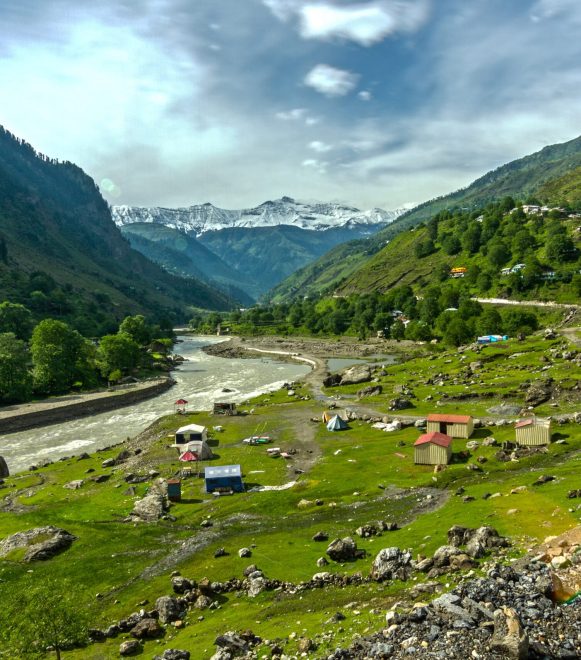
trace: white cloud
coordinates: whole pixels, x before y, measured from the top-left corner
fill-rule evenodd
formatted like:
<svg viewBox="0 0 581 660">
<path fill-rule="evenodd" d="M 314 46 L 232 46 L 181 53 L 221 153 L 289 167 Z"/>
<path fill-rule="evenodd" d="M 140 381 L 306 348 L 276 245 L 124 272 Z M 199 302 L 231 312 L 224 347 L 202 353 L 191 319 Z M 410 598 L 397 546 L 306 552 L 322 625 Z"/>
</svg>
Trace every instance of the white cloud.
<svg viewBox="0 0 581 660">
<path fill-rule="evenodd" d="M 329 151 L 333 149 L 333 146 L 328 144 L 321 141 L 316 140 L 310 142 L 308 146 L 312 150 L 318 153 L 324 153 Z"/>
<path fill-rule="evenodd" d="M 308 126 L 312 126 L 317 124 L 321 121 L 320 118 L 316 117 L 307 117 L 305 121 L 305 124 Z"/>
<path fill-rule="evenodd" d="M 359 98 L 364 101 L 370 101 L 372 98 L 372 93 L 367 90 L 363 90 L 358 93 L 358 98 Z"/>
<path fill-rule="evenodd" d="M 311 87 L 320 93 L 330 97 L 344 96 L 354 89 L 359 79 L 359 75 L 345 70 L 335 68 L 325 64 L 317 64 L 305 77 L 304 82 L 307 86 Z"/>
<path fill-rule="evenodd" d="M 279 119 L 285 121 L 294 121 L 302 119 L 306 115 L 307 111 L 305 108 L 295 108 L 288 111 L 283 111 L 277 112 L 275 116 Z"/>
<path fill-rule="evenodd" d="M 397 32 L 414 32 L 424 24 L 429 15 L 429 0 L 372 0 L 368 2 L 339 6 L 328 1 L 316 2 L 312 0 L 263 0 L 264 4 L 281 20 L 286 21 L 295 16 L 299 22 L 299 30 L 302 37 L 308 39 L 330 40 L 337 38 L 352 41 L 364 46 L 370 46 Z"/>
<path fill-rule="evenodd" d="M 304 159 L 301 164 L 304 168 L 312 169 L 321 174 L 325 174 L 327 171 L 328 162 L 324 161 L 320 161 L 316 159 Z"/>
<path fill-rule="evenodd" d="M 531 19 L 535 22 L 546 20 L 561 18 L 565 18 L 574 23 L 581 23 L 581 5 L 578 0 L 538 0 L 531 11 Z"/>
</svg>

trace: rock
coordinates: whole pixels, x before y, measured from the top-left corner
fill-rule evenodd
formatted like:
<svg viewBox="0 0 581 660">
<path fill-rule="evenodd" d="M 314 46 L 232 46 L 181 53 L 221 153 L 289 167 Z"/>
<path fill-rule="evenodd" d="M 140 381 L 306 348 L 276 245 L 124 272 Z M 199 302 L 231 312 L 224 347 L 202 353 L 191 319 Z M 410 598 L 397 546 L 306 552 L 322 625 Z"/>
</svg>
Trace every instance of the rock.
<svg viewBox="0 0 581 660">
<path fill-rule="evenodd" d="M 156 656 L 156 658 L 160 658 L 160 660 L 190 660 L 191 655 L 189 651 L 185 650 L 171 649 L 166 649 L 161 656 Z"/>
<path fill-rule="evenodd" d="M 466 443 L 466 448 L 471 451 L 472 451 L 476 450 L 479 446 L 479 445 L 478 441 L 472 440 L 471 440 Z"/>
<path fill-rule="evenodd" d="M 398 579 L 404 581 L 409 578 L 413 569 L 412 556 L 409 551 L 403 551 L 397 547 L 390 547 L 380 550 L 373 562 L 370 573 L 371 578 L 378 581 Z"/>
<path fill-rule="evenodd" d="M 313 534 L 312 540 L 318 542 L 323 542 L 328 540 L 328 534 L 322 531 L 318 531 L 314 536 Z"/>
<path fill-rule="evenodd" d="M 533 382 L 525 393 L 525 402 L 531 406 L 535 407 L 549 400 L 553 394 L 553 378 L 549 378 L 545 380 L 538 380 Z"/>
<path fill-rule="evenodd" d="M 256 572 L 260 569 L 254 564 L 252 564 L 245 568 L 242 574 L 246 577 L 250 576 L 251 574 Z"/>
<path fill-rule="evenodd" d="M 298 651 L 301 653 L 307 653 L 316 649 L 316 645 L 312 639 L 308 638 L 299 638 L 297 645 Z"/>
<path fill-rule="evenodd" d="M 251 649 L 249 648 L 260 641 L 260 638 L 255 637 L 250 631 L 241 634 L 231 631 L 229 631 L 216 638 L 214 644 L 222 649 L 230 652 L 233 656 L 246 654 Z"/>
<path fill-rule="evenodd" d="M 362 389 L 357 392 L 357 397 L 360 398 L 377 395 L 381 394 L 383 390 L 381 385 L 377 385 L 373 386 L 368 386 Z"/>
<path fill-rule="evenodd" d="M 461 600 L 459 596 L 450 593 L 446 593 L 433 600 L 430 606 L 440 613 L 455 620 L 460 620 L 471 626 L 475 625 L 476 622 L 474 617 L 465 609 L 461 605 Z"/>
<path fill-rule="evenodd" d="M 501 404 L 499 405 L 493 406 L 487 410 L 490 414 L 513 417 L 519 415 L 522 407 L 514 405 L 506 404 Z"/>
<path fill-rule="evenodd" d="M 103 468 L 106 468 L 115 466 L 115 459 L 113 458 L 108 458 L 103 461 L 101 465 L 102 465 Z"/>
<path fill-rule="evenodd" d="M 433 557 L 434 565 L 437 569 L 438 568 L 450 565 L 450 560 L 453 556 L 462 554 L 460 550 L 457 547 L 449 545 L 445 545 L 439 547 L 435 552 Z"/>
<path fill-rule="evenodd" d="M 424 428 L 427 426 L 427 419 L 425 418 L 421 418 L 423 419 L 419 419 L 414 422 L 414 427 L 423 429 Z"/>
<path fill-rule="evenodd" d="M 543 334 L 544 339 L 549 340 L 551 340 L 556 339 L 557 335 L 555 331 L 551 328 L 546 328 Z"/>
<path fill-rule="evenodd" d="M 163 629 L 155 618 L 144 618 L 130 630 L 130 634 L 137 639 L 153 639 L 163 635 Z"/>
<path fill-rule="evenodd" d="M 342 539 L 336 539 L 330 543 L 326 551 L 330 558 L 337 562 L 350 561 L 360 557 L 365 554 L 358 550 L 355 541 L 350 537 L 346 537 Z"/>
<path fill-rule="evenodd" d="M 161 492 L 157 489 L 152 489 L 150 493 L 140 500 L 135 502 L 133 512 L 129 515 L 133 518 L 146 522 L 156 522 L 165 514 L 168 508 L 168 504 L 167 495 Z"/>
<path fill-rule="evenodd" d="M 415 407 L 409 399 L 399 397 L 392 399 L 389 403 L 389 410 L 395 411 L 398 410 L 402 410 Z"/>
<path fill-rule="evenodd" d="M 218 547 L 214 553 L 214 558 L 219 558 L 227 555 L 225 548 L 221 547 L 219 549 Z"/>
<path fill-rule="evenodd" d="M 345 385 L 356 384 L 371 381 L 371 371 L 368 365 L 356 365 L 344 371 L 341 375 L 340 385 Z"/>
<path fill-rule="evenodd" d="M 84 484 L 84 480 L 80 479 L 82 480 L 74 480 L 63 485 L 63 487 L 67 489 L 74 490 L 80 489 L 83 485 Z"/>
<path fill-rule="evenodd" d="M 490 646 L 491 650 L 501 653 L 503 658 L 518 660 L 526 660 L 528 657 L 529 644 L 528 637 L 523 628 L 516 611 L 512 608 L 504 606 L 494 612 L 494 631 Z"/>
<path fill-rule="evenodd" d="M 0 478 L 6 478 L 10 476 L 10 474 L 8 466 L 5 459 L 1 456 L 0 457 Z"/>
<path fill-rule="evenodd" d="M 64 551 L 78 538 L 63 529 L 52 526 L 47 526 L 16 533 L 6 538 L 0 542 L 0 558 L 5 557 L 15 550 L 26 549 L 22 561 L 29 562 L 43 560 L 47 560 Z"/>
<path fill-rule="evenodd" d="M 250 582 L 248 590 L 248 597 L 255 597 L 267 588 L 265 577 L 259 576 L 254 578 L 250 579 Z"/>
<path fill-rule="evenodd" d="M 183 609 L 176 598 L 169 596 L 162 596 L 156 600 L 155 607 L 159 614 L 159 620 L 165 624 L 170 623 L 179 619 L 183 616 Z"/>
<path fill-rule="evenodd" d="M 552 481 L 556 480 L 554 476 L 546 475 L 540 475 L 533 484 L 533 486 L 542 485 L 551 481 Z"/>
<path fill-rule="evenodd" d="M 323 383 L 324 387 L 333 387 L 339 385 L 341 381 L 341 375 L 339 374 L 331 374 L 324 378 Z"/>
<path fill-rule="evenodd" d="M 252 553 L 250 549 L 246 547 L 245 547 L 238 549 L 238 556 L 241 558 L 246 558 L 251 557 Z"/>
<path fill-rule="evenodd" d="M 364 538 L 368 538 L 377 535 L 379 529 L 375 525 L 367 524 L 357 528 L 355 532 L 359 537 Z"/>
<path fill-rule="evenodd" d="M 320 557 L 317 561 L 316 563 L 319 568 L 321 568 L 326 566 L 329 564 L 328 560 L 324 557 Z"/>
<path fill-rule="evenodd" d="M 199 610 L 205 609 L 211 606 L 212 602 L 211 598 L 208 596 L 203 594 L 198 596 L 196 600 L 194 601 L 193 606 L 197 609 L 201 609 Z"/>
<path fill-rule="evenodd" d="M 194 588 L 194 584 L 186 578 L 181 576 L 173 576 L 171 580 L 172 587 L 175 593 L 182 594 Z"/>
<path fill-rule="evenodd" d="M 119 654 L 122 656 L 129 656 L 135 654 L 141 650 L 140 642 L 136 640 L 128 640 L 121 643 L 119 649 Z"/>
</svg>

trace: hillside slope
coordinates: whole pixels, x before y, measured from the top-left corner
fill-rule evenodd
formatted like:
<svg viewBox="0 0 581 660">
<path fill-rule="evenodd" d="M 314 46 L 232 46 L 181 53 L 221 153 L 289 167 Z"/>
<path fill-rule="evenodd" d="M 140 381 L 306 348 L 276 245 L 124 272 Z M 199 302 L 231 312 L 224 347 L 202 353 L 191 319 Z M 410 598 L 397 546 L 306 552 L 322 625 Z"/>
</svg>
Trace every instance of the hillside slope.
<svg viewBox="0 0 581 660">
<path fill-rule="evenodd" d="M 55 161 L 39 154 L 29 145 L 0 128 L 0 298 L 26 304 L 37 317 L 56 316 L 72 322 L 87 334 L 97 334 L 113 327 L 125 314 L 140 312 L 155 318 L 182 319 L 187 305 L 226 310 L 232 304 L 226 295 L 195 279 L 186 280 L 172 276 L 131 248 L 112 221 L 110 211 L 93 180 L 72 163 Z"/>
<path fill-rule="evenodd" d="M 478 179 L 466 188 L 443 197 L 427 202 L 404 214 L 369 239 L 354 241 L 343 250 L 335 249 L 320 257 L 317 261 L 294 273 L 270 292 L 268 297 L 275 301 L 289 300 L 296 296 L 330 294 L 356 273 L 370 257 L 377 254 L 386 244 L 401 232 L 423 222 L 445 209 L 475 209 L 508 196 L 523 200 L 532 197 L 557 204 L 567 203 L 576 209 L 578 204 L 579 169 L 581 165 L 581 136 L 566 143 L 548 146 L 536 153 L 511 162 L 488 173 Z"/>
</svg>

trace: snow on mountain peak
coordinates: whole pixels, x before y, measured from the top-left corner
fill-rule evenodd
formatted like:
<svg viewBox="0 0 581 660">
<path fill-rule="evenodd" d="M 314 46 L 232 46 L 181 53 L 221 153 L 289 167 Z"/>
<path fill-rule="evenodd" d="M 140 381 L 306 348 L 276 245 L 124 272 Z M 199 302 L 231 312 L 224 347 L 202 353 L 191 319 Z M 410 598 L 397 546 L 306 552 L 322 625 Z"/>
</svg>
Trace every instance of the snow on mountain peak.
<svg viewBox="0 0 581 660">
<path fill-rule="evenodd" d="M 256 207 L 250 209 L 234 210 L 221 209 L 208 202 L 204 204 L 178 208 L 119 206 L 112 207 L 112 218 L 118 226 L 136 223 L 155 223 L 174 228 L 189 234 L 200 235 L 206 232 L 236 227 L 250 228 L 255 227 L 269 227 L 281 225 L 290 225 L 309 230 L 323 231 L 327 229 L 348 226 L 370 226 L 390 223 L 405 211 L 403 210 L 388 211 L 378 208 L 363 211 L 340 203 L 301 202 L 287 196 L 274 200 L 268 200 Z"/>
</svg>

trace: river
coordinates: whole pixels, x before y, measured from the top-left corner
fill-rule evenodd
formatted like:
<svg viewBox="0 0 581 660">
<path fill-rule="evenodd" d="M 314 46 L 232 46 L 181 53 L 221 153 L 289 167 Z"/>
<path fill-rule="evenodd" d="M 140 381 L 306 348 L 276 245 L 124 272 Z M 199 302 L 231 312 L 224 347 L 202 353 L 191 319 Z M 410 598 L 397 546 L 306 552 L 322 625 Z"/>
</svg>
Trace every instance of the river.
<svg viewBox="0 0 581 660">
<path fill-rule="evenodd" d="M 240 402 L 253 396 L 279 387 L 285 382 L 295 380 L 308 373 L 309 367 L 297 364 L 276 362 L 268 358 L 248 359 L 226 359 L 208 355 L 200 349 L 204 346 L 224 340 L 213 337 L 191 337 L 184 336 L 174 349 L 187 360 L 172 375 L 178 383 L 169 390 L 156 397 L 128 407 L 66 422 L 7 435 L 0 439 L 0 454 L 5 458 L 12 474 L 25 469 L 30 465 L 83 452 L 91 453 L 97 449 L 118 443 L 141 432 L 159 417 L 173 412 L 175 399 L 184 398 L 188 401 L 188 410 L 210 410 L 215 400 Z M 233 391 L 228 393 L 222 393 L 224 387 Z"/>
</svg>

